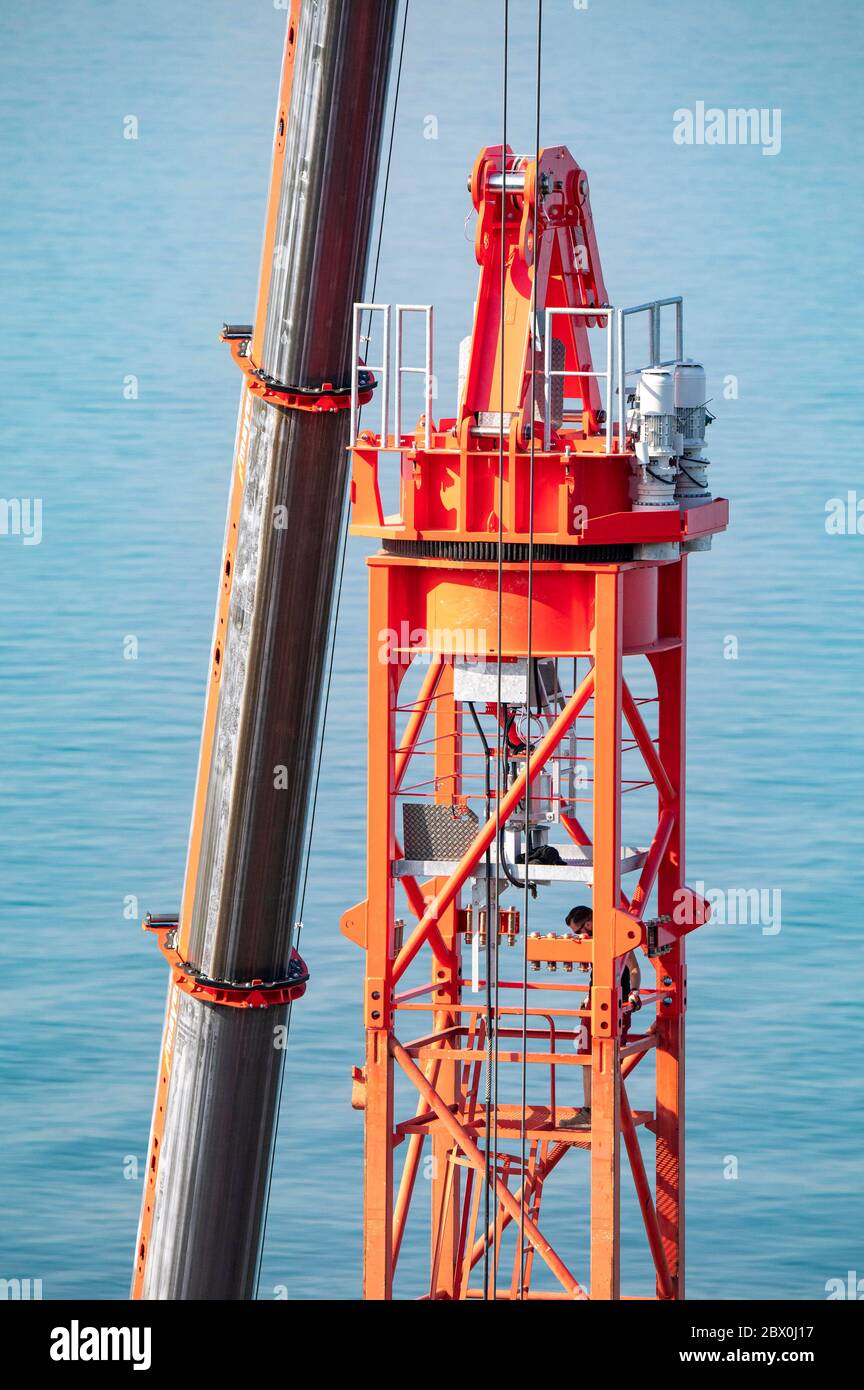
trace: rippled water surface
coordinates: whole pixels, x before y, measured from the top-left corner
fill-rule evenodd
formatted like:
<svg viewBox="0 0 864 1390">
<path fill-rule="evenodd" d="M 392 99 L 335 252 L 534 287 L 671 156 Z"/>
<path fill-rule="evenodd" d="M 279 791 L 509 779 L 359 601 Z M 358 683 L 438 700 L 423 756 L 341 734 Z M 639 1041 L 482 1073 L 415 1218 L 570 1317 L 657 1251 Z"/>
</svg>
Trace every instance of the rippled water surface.
<svg viewBox="0 0 864 1390">
<path fill-rule="evenodd" d="M 0 536 L 4 599 L 0 630 L 0 825 L 3 973 L 0 1276 L 42 1278 L 45 1296 L 125 1297 L 141 1188 L 123 1169 L 145 1153 L 165 986 L 162 958 L 136 927 L 139 913 L 179 902 L 238 395 L 237 373 L 215 337 L 223 318 L 242 320 L 253 311 L 284 15 L 268 4 L 80 3 L 1 7 L 2 90 L 3 496 L 43 499 L 42 544 Z M 862 537 L 826 534 L 825 501 L 862 486 L 856 435 L 862 332 L 851 286 L 861 229 L 857 4 L 592 1 L 586 11 L 547 0 L 543 141 L 568 144 L 588 170 L 607 284 L 617 304 L 680 291 L 686 296 L 687 349 L 707 362 L 716 419 L 711 440 L 715 489 L 732 497 L 734 527 L 691 565 L 689 877 L 710 886 L 782 890 L 781 930 L 718 925 L 696 935 L 691 952 L 688 1074 L 689 1296 L 823 1298 L 827 1280 L 861 1268 L 860 1025 Z M 350 1109 L 350 1065 L 361 1060 L 360 954 L 338 934 L 339 912 L 364 895 L 364 544 L 350 543 L 304 935 L 314 983 L 295 1013 L 260 1295 L 351 1298 L 358 1295 L 362 1118 Z M 378 298 L 435 304 L 440 407 L 448 413 L 476 282 L 464 178 L 480 146 L 500 140 L 500 6 L 412 0 Z M 782 110 L 782 149 L 675 145 L 672 112 L 697 104 Z M 529 149 L 532 136 L 531 4 L 513 4 L 510 144 Z M 648 1290 L 634 1205 L 625 1201 L 626 1284 Z M 585 1238 L 577 1177 L 555 1197 L 557 1219 Z M 425 1233 L 419 1228 L 405 1248 L 403 1291 L 420 1293 Z M 127 116 L 138 118 L 138 140 L 122 138 Z M 138 378 L 138 400 L 123 399 L 128 377 Z M 723 658 L 727 637 L 737 637 L 738 660 Z M 123 659 L 127 638 L 137 638 L 138 660 Z"/>
</svg>

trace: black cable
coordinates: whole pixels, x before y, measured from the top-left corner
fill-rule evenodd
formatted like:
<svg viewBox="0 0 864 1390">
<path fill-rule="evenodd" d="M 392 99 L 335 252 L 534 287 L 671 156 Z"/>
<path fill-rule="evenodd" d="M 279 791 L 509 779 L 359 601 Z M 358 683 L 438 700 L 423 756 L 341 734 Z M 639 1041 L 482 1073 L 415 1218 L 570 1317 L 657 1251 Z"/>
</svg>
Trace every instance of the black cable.
<svg viewBox="0 0 864 1390">
<path fill-rule="evenodd" d="M 647 473 L 660 483 L 669 486 L 674 486 L 676 482 L 676 478 L 669 479 L 664 477 L 658 473 L 649 465 L 645 465 Z"/>
<path fill-rule="evenodd" d="M 707 481 L 700 480 L 694 477 L 683 464 L 679 459 L 679 469 L 688 479 L 692 483 L 703 490 L 707 491 L 709 486 Z"/>
<path fill-rule="evenodd" d="M 383 236 L 384 218 L 389 187 L 391 163 L 394 143 L 395 127 L 401 81 L 408 13 L 411 0 L 405 0 L 404 6 L 401 38 L 393 105 L 388 150 L 382 194 L 382 201 L 371 294 L 371 303 L 375 301 Z M 371 332 L 372 310 L 369 314 L 366 353 L 364 365 L 368 362 L 369 342 Z M 383 440 L 381 444 L 386 445 L 387 440 Z M 358 412 L 358 427 L 360 416 Z"/>
<path fill-rule="evenodd" d="M 503 736 L 501 742 L 501 755 L 503 763 L 503 783 L 505 787 L 509 784 L 511 767 L 510 759 L 506 756 L 510 746 L 510 732 L 517 716 L 509 710 L 505 703 L 502 707 L 503 713 Z M 523 888 L 523 880 L 514 875 L 508 862 L 504 842 L 504 826 L 499 824 L 496 844 L 497 850 L 498 864 L 510 884 L 518 889 Z"/>
<path fill-rule="evenodd" d="M 477 714 L 474 702 L 468 702 L 468 706 L 474 725 L 483 747 L 485 763 L 485 783 L 486 815 L 487 821 L 491 812 L 491 779 L 490 775 L 491 749 Z M 486 856 L 488 861 L 490 851 L 487 846 Z"/>
<path fill-rule="evenodd" d="M 500 293 L 501 314 L 499 386 L 498 513 L 497 612 L 497 708 L 500 713 L 502 703 L 503 508 L 504 423 L 504 345 L 505 333 L 504 312 L 507 261 L 506 244 L 508 75 L 509 51 L 509 0 L 503 0 L 502 125 L 502 182 L 500 212 L 501 244 Z M 493 1168 L 497 1179 L 498 1125 L 498 1017 L 499 881 L 496 870 L 493 914 L 487 908 L 487 1011 L 490 1023 L 487 1047 L 489 1075 L 487 1081 L 485 1191 L 486 1238 L 484 1245 L 484 1300 L 489 1298 L 489 1219 Z M 501 760 L 500 755 L 496 759 L 496 845 L 500 837 Z M 492 1230 L 492 1300 L 496 1299 L 497 1257 L 497 1218 Z M 492 892 L 487 888 L 487 899 L 491 909 Z M 494 1053 L 491 1043 L 494 1029 Z M 495 1014 L 492 1020 L 493 996 Z"/>
</svg>

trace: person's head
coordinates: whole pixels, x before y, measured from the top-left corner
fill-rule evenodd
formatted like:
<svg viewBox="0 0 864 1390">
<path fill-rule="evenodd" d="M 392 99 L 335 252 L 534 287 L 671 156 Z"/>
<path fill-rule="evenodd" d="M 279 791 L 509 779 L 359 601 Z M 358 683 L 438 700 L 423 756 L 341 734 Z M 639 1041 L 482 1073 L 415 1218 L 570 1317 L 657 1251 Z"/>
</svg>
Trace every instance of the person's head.
<svg viewBox="0 0 864 1390">
<path fill-rule="evenodd" d="M 571 909 L 564 921 L 574 934 L 592 935 L 593 921 L 592 909 L 582 904 Z"/>
</svg>

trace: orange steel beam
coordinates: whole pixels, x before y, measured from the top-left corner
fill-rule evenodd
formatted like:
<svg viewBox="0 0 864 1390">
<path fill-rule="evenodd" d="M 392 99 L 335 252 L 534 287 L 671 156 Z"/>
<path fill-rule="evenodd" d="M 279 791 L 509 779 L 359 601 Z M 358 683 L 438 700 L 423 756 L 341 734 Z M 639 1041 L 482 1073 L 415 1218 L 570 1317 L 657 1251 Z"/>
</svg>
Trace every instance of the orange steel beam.
<svg viewBox="0 0 864 1390">
<path fill-rule="evenodd" d="M 432 658 L 416 699 L 399 746 L 397 750 L 394 774 L 394 793 L 399 791 L 412 756 L 415 750 L 428 713 L 435 696 L 444 668 L 444 664 L 440 655 Z"/>
<path fill-rule="evenodd" d="M 671 1299 L 676 1295 L 668 1266 L 654 1206 L 652 1202 L 640 1146 L 627 1096 L 622 1084 L 620 1098 L 622 1132 L 632 1172 L 649 1244 L 657 1273 L 658 1283 L 664 1298 Z"/>
<path fill-rule="evenodd" d="M 524 795 L 528 781 L 534 781 L 590 698 L 594 688 L 594 673 L 592 669 L 584 678 L 508 790 L 500 799 L 497 815 L 491 815 L 458 866 L 435 897 L 393 964 L 393 981 L 398 980 L 421 948 L 438 918 L 453 900 L 495 837 L 498 825 L 505 822 Z"/>
<path fill-rule="evenodd" d="M 400 879 L 407 897 L 411 909 L 418 918 L 422 917 L 426 906 L 425 898 L 416 878 L 412 876 L 405 876 Z M 400 859 L 405 857 L 399 841 L 395 839 L 395 858 Z"/>
<path fill-rule="evenodd" d="M 526 1248 L 521 1230 L 514 1255 L 511 1285 L 511 1300 L 522 1299 L 530 1286 L 533 1267 L 534 1248 L 529 1244 Z M 547 1143 L 536 1140 L 530 1146 L 527 1176 L 533 1177 L 539 1165 L 544 1164 L 547 1154 Z M 539 1217 L 543 1186 L 542 1181 L 535 1184 L 530 1195 L 530 1209 L 531 1219 L 537 1224 Z"/>
<path fill-rule="evenodd" d="M 538 306 L 573 307 L 608 303 L 589 199 L 587 176 L 563 145 L 540 150 L 539 166 L 497 145 L 481 150 L 472 172 L 471 193 L 478 214 L 474 249 L 481 270 L 475 308 L 471 353 L 460 406 L 460 426 L 474 414 L 499 410 L 502 393 L 504 412 L 534 412 L 526 392 L 531 356 L 530 319 L 531 281 L 536 281 Z M 581 374 L 592 369 L 587 319 L 566 317 L 559 330 L 565 345 L 565 364 L 573 381 L 579 380 L 587 405 L 595 415 L 601 403 L 597 381 Z M 524 173 L 524 194 L 504 199 L 488 185 L 505 165 L 509 174 Z M 502 261 L 505 266 L 504 286 L 501 282 Z"/>
<path fill-rule="evenodd" d="M 436 1126 L 431 1135 L 432 1164 L 431 1179 L 431 1227 L 432 1273 L 429 1292 L 452 1300 L 456 1291 L 461 1195 L 460 1170 L 450 1162 L 452 1143 Z M 433 999 L 438 1009 L 433 1015 L 433 1028 L 445 1033 L 437 1090 L 449 1107 L 457 1106 L 461 1097 L 461 1067 L 456 1055 L 460 1033 L 455 1027 L 459 1020 L 446 1006 L 458 1003 L 461 966 L 456 902 L 452 901 L 439 917 L 437 927 L 448 958 L 433 960 L 431 980 L 435 987 Z M 434 767 L 436 803 L 446 805 L 462 792 L 461 770 L 462 760 L 461 724 L 454 696 L 454 674 L 452 664 L 447 663 L 436 679 Z M 442 880 L 436 879 L 434 885 L 436 893 Z"/>
<path fill-rule="evenodd" d="M 658 1224 L 677 1300 L 685 1297 L 684 1268 L 684 1082 L 686 961 L 684 937 L 656 965 L 657 974 L 673 1003 L 659 1005 L 656 1026 L 656 1195 Z M 686 601 L 687 557 L 683 555 L 676 565 L 663 567 L 658 575 L 660 616 L 664 631 L 677 634 L 681 642 L 670 650 L 648 654 L 656 679 L 659 703 L 658 754 L 678 797 L 679 808 L 666 853 L 658 874 L 658 913 L 672 915 L 676 894 L 685 882 L 685 817 L 683 791 L 685 781 L 686 641 Z"/>
<path fill-rule="evenodd" d="M 420 737 L 427 715 L 432 704 L 444 669 L 444 664 L 440 655 L 432 658 L 405 729 L 400 745 L 396 752 L 394 775 L 394 795 L 401 788 L 407 769 Z M 415 878 L 407 877 L 401 879 L 411 909 L 418 919 L 423 916 L 426 906 L 423 894 Z M 430 944 L 436 956 L 445 965 L 450 963 L 451 953 L 436 927 L 430 934 Z M 398 859 L 404 856 L 398 839 L 395 843 L 395 854 Z"/>
<path fill-rule="evenodd" d="M 390 1049 L 392 1054 L 463 1153 L 478 1173 L 485 1174 L 485 1159 L 481 1151 L 395 1037 L 390 1038 Z M 500 1178 L 495 1176 L 494 1187 L 499 1203 L 512 1219 L 524 1221 L 524 1230 L 527 1238 L 569 1295 L 576 1301 L 587 1301 L 587 1294 L 533 1222 L 526 1216 L 522 1218 L 518 1201 Z"/>
<path fill-rule="evenodd" d="M 469 1164 L 467 1169 L 465 1183 L 465 1193 L 458 1251 L 459 1275 L 456 1291 L 456 1299 L 463 1300 L 470 1296 L 468 1290 L 471 1268 L 465 1257 L 466 1246 L 476 1230 L 479 1216 L 480 1204 L 484 1189 L 484 1184 L 479 1173 Z"/>
<path fill-rule="evenodd" d="M 649 898 L 672 836 L 676 819 L 676 812 L 672 810 L 664 810 L 661 814 L 640 878 L 630 904 L 630 911 L 637 919 L 641 914 Z"/>
<path fill-rule="evenodd" d="M 621 573 L 614 570 L 597 572 L 595 596 L 594 660 L 594 713 L 593 922 L 594 960 L 591 994 L 591 1219 L 590 1224 L 591 1298 L 615 1301 L 620 1295 L 619 1104 L 620 1093 L 618 1019 L 620 963 L 615 959 L 614 914 L 620 900 L 622 636 Z"/>
<path fill-rule="evenodd" d="M 591 842 L 590 837 L 584 829 L 578 819 L 574 815 L 562 813 L 560 817 L 561 823 L 574 843 L 580 846 L 588 846 Z"/>
<path fill-rule="evenodd" d="M 408 1141 L 399 1190 L 394 1210 L 393 1227 L 392 1264 L 394 1271 L 398 1260 L 422 1151 L 425 1135 L 423 1131 L 410 1134 Z M 436 1060 L 429 1064 L 431 1084 L 436 1085 L 440 1063 Z M 420 1096 L 414 1118 L 420 1118 L 428 1110 Z"/>
<path fill-rule="evenodd" d="M 401 876 L 400 881 L 406 894 L 410 909 L 419 920 L 426 910 L 427 903 L 421 887 L 414 876 Z M 436 957 L 442 964 L 447 965 L 452 964 L 452 954 L 444 941 L 439 929 L 436 925 L 430 932 L 429 943 Z M 405 858 L 399 840 L 394 840 L 395 855 L 396 859 Z"/>
<path fill-rule="evenodd" d="M 393 925 L 393 884 L 391 865 L 395 852 L 393 783 L 395 774 L 395 727 L 394 708 L 398 687 L 398 669 L 392 662 L 379 660 L 380 634 L 390 629 L 391 603 L 386 571 L 369 570 L 368 727 L 369 769 L 367 823 L 367 892 L 371 930 L 367 929 L 364 1016 L 366 1032 L 366 1094 L 364 1164 L 364 1298 L 371 1300 L 388 1300 L 392 1293 L 393 1255 L 393 1067 L 388 1041 Z"/>
<path fill-rule="evenodd" d="M 302 0 L 291 0 L 286 36 L 278 108 L 274 135 L 273 168 L 268 196 L 263 246 L 251 354 L 256 363 L 260 363 L 262 359 L 266 307 L 272 271 L 280 196 L 280 191 L 287 139 L 287 126 L 293 80 L 297 32 Z"/>
<path fill-rule="evenodd" d="M 408 898 L 410 908 L 419 920 L 424 915 L 427 906 L 426 899 L 415 877 L 406 876 L 400 879 Z M 453 955 L 443 938 L 440 928 L 437 923 L 432 925 L 429 933 L 428 940 L 434 954 L 441 964 L 445 966 L 453 965 Z M 396 855 L 397 859 L 403 857 L 400 849 L 399 842 L 395 840 Z"/>
<path fill-rule="evenodd" d="M 621 1071 L 621 1078 L 623 1082 L 626 1079 L 648 1052 L 652 1051 L 656 1045 L 653 1038 L 650 1043 L 638 1051 L 633 1053 L 626 1057 L 622 1064 Z"/>
<path fill-rule="evenodd" d="M 558 1143 L 550 1152 L 545 1162 L 538 1164 L 533 1174 L 529 1175 L 515 1195 L 515 1199 L 519 1205 L 535 1192 L 537 1186 L 541 1187 L 546 1178 L 555 1168 L 570 1149 L 570 1144 Z M 482 1257 L 484 1250 L 491 1242 L 493 1231 L 491 1224 L 484 1239 L 483 1235 L 476 1241 L 469 1260 L 469 1268 L 473 1269 Z M 502 1231 L 514 1220 L 509 1211 L 504 1213 L 504 1219 L 501 1227 Z"/>
<path fill-rule="evenodd" d="M 438 1178 L 433 1167 L 433 1179 L 431 1239 L 432 1243 L 429 1289 L 430 1296 L 435 1299 L 445 1298 L 452 1301 L 455 1282 L 454 1250 L 450 1249 L 450 1233 L 455 1219 L 456 1225 L 456 1239 L 458 1243 L 459 1213 L 456 1203 L 458 1196 L 455 1187 L 459 1174 L 458 1166 L 450 1160 L 450 1150 L 445 1150 L 445 1171 L 442 1178 Z M 433 1133 L 433 1142 L 440 1137 Z"/>
<path fill-rule="evenodd" d="M 622 688 L 622 698 L 623 712 L 657 788 L 661 806 L 665 808 L 674 808 L 676 801 L 676 793 L 657 752 L 654 743 L 625 681 Z"/>
</svg>

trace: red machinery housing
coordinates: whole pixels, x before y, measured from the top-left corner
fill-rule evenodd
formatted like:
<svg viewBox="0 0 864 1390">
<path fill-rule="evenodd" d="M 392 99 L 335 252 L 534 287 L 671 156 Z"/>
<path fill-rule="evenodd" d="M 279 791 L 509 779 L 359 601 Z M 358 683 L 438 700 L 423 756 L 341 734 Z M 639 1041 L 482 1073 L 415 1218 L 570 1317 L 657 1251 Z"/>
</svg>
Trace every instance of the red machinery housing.
<svg viewBox="0 0 864 1390">
<path fill-rule="evenodd" d="M 351 533 L 382 538 L 382 549 L 369 559 L 368 896 L 343 916 L 342 931 L 365 950 L 366 1063 L 355 1071 L 355 1105 L 366 1112 L 364 1296 L 389 1299 L 428 1138 L 432 1229 L 428 1298 L 620 1298 L 620 1145 L 632 1171 L 656 1278 L 648 1297 L 683 1298 L 684 937 L 707 913 L 684 882 L 684 731 L 687 555 L 728 524 L 728 503 L 710 498 L 701 446 L 707 417 L 702 367 L 684 358 L 680 298 L 619 309 L 608 304 L 584 172 L 563 146 L 543 150 L 537 162 L 495 147 L 482 150 L 471 176 L 480 280 L 472 334 L 463 346 L 456 418 L 433 420 L 432 307 L 396 306 L 395 426 L 390 432 L 390 306 L 355 305 L 355 348 L 364 312 L 383 324 L 379 430 L 359 429 L 360 368 L 355 368 Z M 586 1251 L 553 1247 L 540 1206 L 552 1170 L 573 1174 L 578 1153 L 588 1154 L 582 1190 L 590 1204 L 590 1243 Z M 549 932 L 546 902 L 566 884 L 593 914 L 593 936 Z M 639 788 L 656 800 L 652 836 L 642 849 L 622 841 L 622 794 Z M 425 317 L 427 358 L 421 369 L 402 364 L 403 317 L 419 311 Z M 413 370 L 424 380 L 426 409 L 412 433 L 402 430 L 402 379 Z M 653 1107 L 631 1109 L 625 1079 L 653 1053 L 656 1077 Z M 648 361 L 628 369 L 625 351 L 630 316 L 648 324 Z M 398 455 L 399 514 L 384 515 L 379 464 Z M 622 973 L 633 950 L 644 959 L 642 987 L 622 998 Z M 590 1070 L 590 1120 L 574 1129 L 580 1077 Z M 648 1180 L 637 1129 L 656 1138 L 655 1178 Z M 634 696 L 630 665 L 652 674 L 653 694 Z M 396 1076 L 409 1079 L 416 1104 L 402 1114 Z M 661 329 L 675 317 L 674 352 L 661 361 Z M 502 950 L 518 940 L 531 978 Z M 595 367 L 591 336 L 604 338 L 605 355 Z M 404 892 L 409 924 L 397 918 L 396 891 Z M 396 1151 L 404 1153 L 399 1186 L 393 1185 Z M 526 913 L 525 875 L 538 898 Z M 481 1075 L 491 1065 L 495 1082 L 484 1095 Z M 495 971 L 493 1002 L 484 994 L 490 969 Z M 590 968 L 583 983 L 559 979 Z"/>
</svg>

